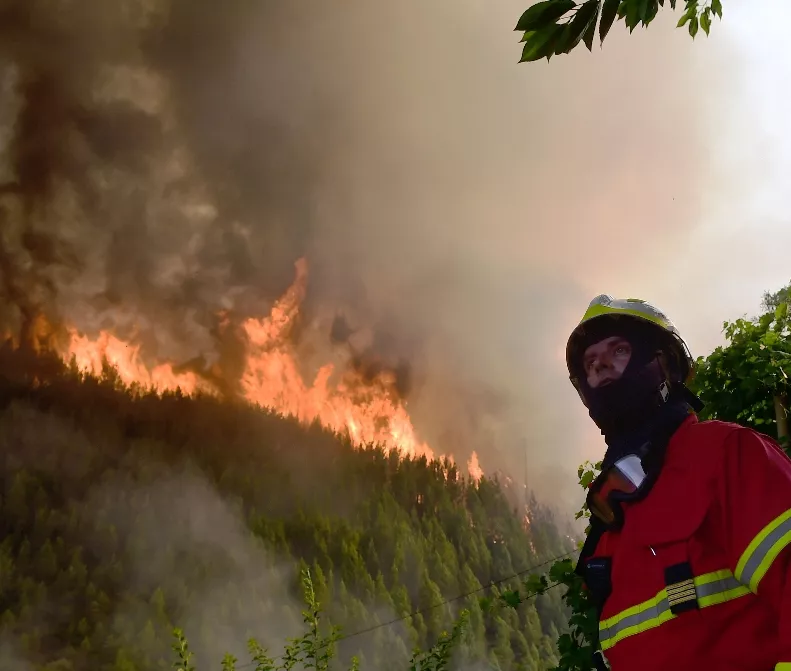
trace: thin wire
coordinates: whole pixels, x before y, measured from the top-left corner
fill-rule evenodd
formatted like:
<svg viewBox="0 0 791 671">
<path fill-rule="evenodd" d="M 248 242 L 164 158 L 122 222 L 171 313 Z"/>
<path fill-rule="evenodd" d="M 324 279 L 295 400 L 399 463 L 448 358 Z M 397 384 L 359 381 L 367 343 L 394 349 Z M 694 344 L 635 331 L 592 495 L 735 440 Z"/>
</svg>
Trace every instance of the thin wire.
<svg viewBox="0 0 791 671">
<path fill-rule="evenodd" d="M 408 615 L 397 618 L 339 638 L 338 640 L 344 640 L 385 627 L 454 602 L 485 590 L 492 586 L 502 583 L 558 560 L 569 556 L 575 552 L 572 551 L 527 568 L 513 574 L 505 578 L 490 582 L 486 585 L 471 591 L 446 600 L 437 604 L 431 605 L 413 612 Z"/>
<path fill-rule="evenodd" d="M 335 640 L 335 643 L 353 638 L 397 623 L 467 597 L 487 589 L 493 586 L 510 580 L 554 562 L 569 557 L 577 552 L 574 550 L 557 556 L 535 565 L 526 568 L 507 577 L 492 581 L 482 587 L 415 611 L 403 616 L 342 636 Z M 559 581 L 548 586 L 539 592 L 526 597 L 523 601 L 536 597 L 561 584 Z M 257 662 L 251 662 L 235 666 L 239 670 L 253 666 Z M 282 659 L 284 654 L 271 659 L 275 661 Z"/>
</svg>

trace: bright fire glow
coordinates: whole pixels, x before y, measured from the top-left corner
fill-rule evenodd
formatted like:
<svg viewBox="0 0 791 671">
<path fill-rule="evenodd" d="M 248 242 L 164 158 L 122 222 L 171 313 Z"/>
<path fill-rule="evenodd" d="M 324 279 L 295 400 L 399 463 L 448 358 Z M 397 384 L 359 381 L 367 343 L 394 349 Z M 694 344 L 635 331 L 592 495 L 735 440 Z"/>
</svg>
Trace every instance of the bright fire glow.
<svg viewBox="0 0 791 671">
<path fill-rule="evenodd" d="M 468 462 L 468 471 L 470 475 L 476 482 L 480 480 L 483 475 L 483 472 L 479 464 L 477 453 L 474 450 Z"/>
<path fill-rule="evenodd" d="M 103 358 L 116 369 L 121 380 L 128 385 L 136 383 L 145 387 L 152 387 L 160 391 L 179 388 L 186 394 L 194 394 L 200 387 L 198 378 L 193 372 L 175 374 L 172 365 L 164 363 L 149 370 L 139 359 L 139 347 L 123 341 L 103 330 L 97 339 L 92 340 L 72 330 L 70 345 L 65 359 L 69 360 L 74 357 L 77 365 L 80 369 L 97 375 L 101 375 Z"/>
<path fill-rule="evenodd" d="M 302 258 L 296 265 L 296 279 L 264 319 L 247 319 L 242 325 L 247 347 L 245 364 L 240 386 L 247 400 L 286 416 L 291 415 L 306 423 L 317 420 L 324 426 L 339 433 L 347 433 L 356 446 L 377 442 L 389 449 L 396 449 L 404 456 L 435 458 L 433 450 L 419 438 L 404 403 L 395 392 L 395 381 L 392 371 L 383 371 L 370 380 L 353 370 L 346 370 L 336 384 L 329 383 L 335 367 L 331 363 L 321 366 L 312 382 L 306 382 L 299 371 L 298 358 L 288 336 L 306 292 L 307 262 Z M 74 357 L 79 368 L 97 375 L 101 373 L 103 357 L 116 369 L 122 382 L 130 385 L 134 383 L 162 391 L 180 388 L 185 395 L 213 389 L 193 372 L 175 372 L 173 364 L 163 363 L 150 369 L 140 359 L 140 347 L 104 331 L 95 340 L 71 330 L 70 344 L 63 355 L 67 361 Z M 474 452 L 467 464 L 470 476 L 477 482 L 484 473 Z"/>
</svg>

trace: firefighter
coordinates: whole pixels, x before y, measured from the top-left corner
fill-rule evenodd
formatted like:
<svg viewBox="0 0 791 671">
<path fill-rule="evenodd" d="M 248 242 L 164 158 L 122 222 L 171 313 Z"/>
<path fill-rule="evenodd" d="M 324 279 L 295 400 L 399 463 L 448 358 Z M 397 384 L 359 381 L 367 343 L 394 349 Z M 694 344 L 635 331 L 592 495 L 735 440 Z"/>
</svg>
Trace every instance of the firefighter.
<svg viewBox="0 0 791 671">
<path fill-rule="evenodd" d="M 600 473 L 589 487 L 586 504 L 591 513 L 591 527 L 576 568 L 599 611 L 599 640 L 593 666 L 618 671 L 791 671 L 791 461 L 771 438 L 738 424 L 697 419 L 703 404 L 687 387 L 693 368 L 693 358 L 674 325 L 662 312 L 642 300 L 596 297 L 569 338 L 566 354 L 570 378 L 607 444 Z"/>
</svg>

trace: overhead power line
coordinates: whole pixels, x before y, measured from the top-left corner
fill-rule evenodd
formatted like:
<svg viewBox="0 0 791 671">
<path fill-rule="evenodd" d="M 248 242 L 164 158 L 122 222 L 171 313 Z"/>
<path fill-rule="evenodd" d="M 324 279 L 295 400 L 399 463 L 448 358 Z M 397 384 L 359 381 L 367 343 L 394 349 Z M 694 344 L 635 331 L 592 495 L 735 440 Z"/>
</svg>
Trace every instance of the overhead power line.
<svg viewBox="0 0 791 671">
<path fill-rule="evenodd" d="M 503 578 L 489 582 L 481 587 L 412 612 L 406 615 L 339 637 L 335 642 L 340 642 L 381 629 L 441 607 L 483 591 L 495 585 L 503 583 L 552 563 L 566 558 L 576 553 L 575 550 L 557 556 L 540 563 L 536 564 Z M 556 582 L 549 585 L 540 592 L 526 598 L 536 597 L 557 586 L 562 583 Z M 235 666 L 239 670 L 255 666 L 255 661 Z M 279 656 L 272 659 L 276 661 L 283 658 Z"/>
</svg>

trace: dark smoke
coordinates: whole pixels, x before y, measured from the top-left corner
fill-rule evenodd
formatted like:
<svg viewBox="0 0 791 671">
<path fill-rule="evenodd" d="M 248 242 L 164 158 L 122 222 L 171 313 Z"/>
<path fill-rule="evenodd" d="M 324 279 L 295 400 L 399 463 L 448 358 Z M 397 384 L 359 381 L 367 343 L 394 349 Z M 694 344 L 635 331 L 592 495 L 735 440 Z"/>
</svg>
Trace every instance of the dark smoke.
<svg viewBox="0 0 791 671">
<path fill-rule="evenodd" d="M 13 178 L 4 188 L 20 206 L 14 215 L 9 204 L 3 211 L 17 237 L 6 236 L 1 247 L 5 303 L 13 308 L 3 324 L 25 342 L 34 338 L 33 325 L 40 314 L 56 325 L 76 324 L 89 333 L 110 325 L 119 336 L 141 342 L 148 357 L 174 359 L 182 364 L 175 370 L 197 370 L 230 391 L 241 370 L 242 360 L 234 330 L 222 334 L 217 319 L 222 310 L 239 322 L 248 316 L 261 316 L 294 279 L 294 261 L 307 253 L 314 216 L 311 197 L 329 163 L 321 159 L 333 153 L 332 111 L 310 86 L 284 74 L 278 34 L 298 16 L 278 4 L 237 1 L 222 4 L 173 1 L 162 14 L 146 14 L 138 2 L 136 26 L 122 19 L 136 5 L 124 2 L 114 11 L 99 3 L 53 12 L 47 2 L 8 5 L 6 71 L 18 102 L 8 154 Z M 368 383 L 390 371 L 396 395 L 406 396 L 412 383 L 403 345 L 379 330 L 362 348 L 349 341 L 352 331 L 339 338 L 351 351 L 349 365 Z M 256 75 L 268 83 L 262 97 L 235 46 L 249 33 L 251 16 L 261 45 Z M 300 342 L 307 317 L 300 315 L 290 336 Z M 101 20 L 100 38 L 84 34 Z M 208 208 L 204 218 L 186 208 Z M 223 363 L 220 375 L 210 371 L 216 361 Z M 337 331 L 330 331 L 330 342 L 339 343 Z"/>
<path fill-rule="evenodd" d="M 148 7 L 142 2 L 104 3 L 99 1 L 61 4 L 27 0 L 2 5 L 2 71 L 10 93 L 3 118 L 12 128 L 7 154 L 9 179 L 3 187 L 3 236 L 0 250 L 3 278 L 4 326 L 28 339 L 36 315 L 43 314 L 54 323 L 75 323 L 89 333 L 113 324 L 121 337 L 138 337 L 150 357 L 184 360 L 214 351 L 213 333 L 221 309 L 236 311 L 239 318 L 262 315 L 293 279 L 293 263 L 304 251 L 312 162 L 299 154 L 305 145 L 293 145 L 282 125 L 258 108 L 245 115 L 245 102 L 216 87 L 218 81 L 233 78 L 233 64 L 227 62 L 234 35 L 223 32 L 222 20 L 242 19 L 239 6 L 185 13 L 186 3 Z M 229 123 L 215 123 L 222 111 Z"/>
<path fill-rule="evenodd" d="M 110 327 L 120 338 L 137 340 L 148 362 L 168 360 L 203 373 L 232 393 L 242 365 L 237 326 L 247 317 L 262 317 L 293 280 L 298 257 L 309 260 L 309 291 L 291 336 L 299 346 L 307 378 L 332 355 L 369 380 L 388 370 L 396 392 L 405 395 L 418 430 L 438 453 L 451 452 L 461 464 L 477 448 L 484 468 L 523 466 L 523 445 L 527 441 L 534 485 L 554 495 L 560 486 L 573 489 L 579 434 L 569 430 L 569 416 L 584 417 L 557 356 L 568 329 L 608 273 L 591 250 L 627 244 L 634 260 L 644 250 L 660 253 L 670 230 L 677 250 L 697 209 L 699 156 L 693 91 L 695 73 L 687 69 L 691 40 L 664 50 L 673 16 L 638 36 L 614 35 L 604 55 L 572 56 L 563 61 L 517 67 L 518 45 L 511 30 L 524 2 L 508 0 L 503 4 L 367 0 L 290 0 L 114 0 L 0 0 L 0 328 L 24 339 L 63 337 L 62 326 L 73 325 L 89 335 Z M 666 80 L 643 76 L 661 63 Z"/>
</svg>

